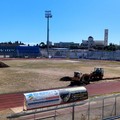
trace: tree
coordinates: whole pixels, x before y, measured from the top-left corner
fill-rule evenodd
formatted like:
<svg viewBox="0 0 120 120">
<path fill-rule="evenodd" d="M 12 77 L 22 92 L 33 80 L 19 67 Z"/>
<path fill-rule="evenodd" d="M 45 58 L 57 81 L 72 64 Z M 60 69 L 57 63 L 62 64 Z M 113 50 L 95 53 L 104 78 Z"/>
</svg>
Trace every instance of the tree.
<svg viewBox="0 0 120 120">
<path fill-rule="evenodd" d="M 12 43 L 13 42 L 9 41 L 8 44 L 11 45 Z"/>
<path fill-rule="evenodd" d="M 46 48 L 48 46 L 43 42 L 42 42 L 39 44 L 41 48 Z"/>
<path fill-rule="evenodd" d="M 109 45 L 104 48 L 104 49 L 109 51 L 113 51 L 117 50 L 116 45 L 115 45 L 111 43 Z"/>
</svg>

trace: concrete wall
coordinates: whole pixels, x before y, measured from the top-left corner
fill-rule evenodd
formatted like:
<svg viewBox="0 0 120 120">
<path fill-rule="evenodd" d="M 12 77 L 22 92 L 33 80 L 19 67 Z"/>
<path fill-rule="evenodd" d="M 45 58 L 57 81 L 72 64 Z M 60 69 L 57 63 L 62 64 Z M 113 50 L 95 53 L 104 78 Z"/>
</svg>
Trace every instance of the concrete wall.
<svg viewBox="0 0 120 120">
<path fill-rule="evenodd" d="M 103 60 L 120 60 L 120 51 L 110 51 L 112 52 L 106 51 L 91 51 L 79 50 L 75 51 L 77 50 L 72 50 L 62 51 L 64 50 L 60 51 L 61 50 L 57 51 L 51 51 L 52 58 L 53 56 L 54 58 L 57 57 L 57 58 L 60 57 L 60 58 L 64 56 L 64 58 L 79 59 L 97 59 L 100 60 L 98 59 Z"/>
</svg>

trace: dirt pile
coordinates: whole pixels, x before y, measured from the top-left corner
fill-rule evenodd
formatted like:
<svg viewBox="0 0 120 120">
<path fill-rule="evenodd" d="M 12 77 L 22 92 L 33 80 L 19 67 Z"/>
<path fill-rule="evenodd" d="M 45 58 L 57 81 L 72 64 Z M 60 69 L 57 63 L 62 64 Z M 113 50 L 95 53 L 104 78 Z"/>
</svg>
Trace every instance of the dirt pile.
<svg viewBox="0 0 120 120">
<path fill-rule="evenodd" d="M 11 67 L 6 64 L 0 61 L 0 68 L 9 67 Z"/>
</svg>

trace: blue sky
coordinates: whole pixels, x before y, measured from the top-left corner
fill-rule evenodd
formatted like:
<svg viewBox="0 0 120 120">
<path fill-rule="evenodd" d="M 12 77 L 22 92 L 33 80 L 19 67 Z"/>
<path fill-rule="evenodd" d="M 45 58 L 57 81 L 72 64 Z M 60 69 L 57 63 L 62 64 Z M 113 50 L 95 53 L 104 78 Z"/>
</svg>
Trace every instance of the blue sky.
<svg viewBox="0 0 120 120">
<path fill-rule="evenodd" d="M 119 35 L 120 27 L 120 0 L 0 0 L 0 42 L 6 42 L 13 41 L 11 42 L 20 41 L 31 45 L 35 44 L 39 44 L 41 42 L 45 42 L 46 44 L 46 35 L 47 30 L 46 28 L 47 24 L 45 16 L 45 10 L 51 10 L 51 12 L 53 16 L 50 20 L 50 41 L 52 41 L 52 43 L 61 42 L 72 42 L 81 43 L 83 38 L 85 41 L 89 36 L 93 36 L 95 40 L 103 40 L 104 38 L 104 29 L 109 29 L 109 43 L 120 44 L 120 33 Z"/>
</svg>

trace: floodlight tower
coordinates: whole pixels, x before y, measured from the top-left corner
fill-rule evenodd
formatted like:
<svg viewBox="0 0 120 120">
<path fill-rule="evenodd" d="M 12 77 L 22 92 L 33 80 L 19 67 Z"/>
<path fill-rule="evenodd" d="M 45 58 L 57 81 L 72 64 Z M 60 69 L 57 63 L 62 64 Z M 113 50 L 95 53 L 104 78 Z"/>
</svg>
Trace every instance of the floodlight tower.
<svg viewBox="0 0 120 120">
<path fill-rule="evenodd" d="M 47 52 L 49 58 L 49 18 L 53 18 L 52 17 L 50 9 L 49 11 L 45 11 L 45 18 L 47 18 Z"/>
</svg>

